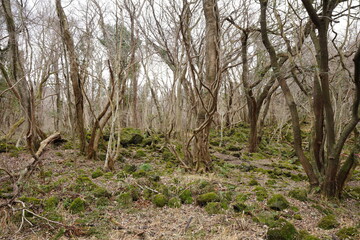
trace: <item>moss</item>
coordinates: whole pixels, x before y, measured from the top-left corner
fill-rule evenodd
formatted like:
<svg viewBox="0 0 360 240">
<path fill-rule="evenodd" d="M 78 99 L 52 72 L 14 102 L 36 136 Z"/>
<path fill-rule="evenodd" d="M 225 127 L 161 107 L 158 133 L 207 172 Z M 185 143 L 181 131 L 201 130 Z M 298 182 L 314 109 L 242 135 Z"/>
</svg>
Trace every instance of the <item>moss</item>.
<svg viewBox="0 0 360 240">
<path fill-rule="evenodd" d="M 299 214 L 294 214 L 293 218 L 297 220 L 302 220 L 302 216 Z"/>
<path fill-rule="evenodd" d="M 41 206 L 42 202 L 42 200 L 34 197 L 29 197 L 23 196 L 19 198 L 19 200 L 24 202 L 27 203 L 28 203 L 34 206 Z"/>
<path fill-rule="evenodd" d="M 96 200 L 96 205 L 97 207 L 101 207 L 109 205 L 110 202 L 108 198 L 106 197 L 101 197 Z"/>
<path fill-rule="evenodd" d="M 130 145 L 137 145 L 141 144 L 144 138 L 142 135 L 140 130 L 138 129 L 129 128 L 125 128 L 121 130 L 121 140 L 120 142 L 122 146 L 126 147 Z"/>
<path fill-rule="evenodd" d="M 305 230 L 301 230 L 300 232 L 299 230 L 299 239 L 304 240 L 320 240 L 320 239 L 310 234 L 306 231 Z"/>
<path fill-rule="evenodd" d="M 245 203 L 241 202 L 235 202 L 237 203 L 233 204 L 233 208 L 235 212 L 241 212 L 239 213 L 244 212 L 245 212 L 245 211 L 248 207 Z"/>
<path fill-rule="evenodd" d="M 278 221 L 278 225 L 275 227 L 268 230 L 266 239 L 269 240 L 295 240 L 298 238 L 299 234 L 293 224 L 284 220 L 280 221 Z"/>
<path fill-rule="evenodd" d="M 205 207 L 205 211 L 209 214 L 218 214 L 222 212 L 222 208 L 220 203 L 218 202 L 208 202 Z"/>
<path fill-rule="evenodd" d="M 236 195 L 235 200 L 237 202 L 244 202 L 248 199 L 248 195 L 246 194 L 240 193 Z"/>
<path fill-rule="evenodd" d="M 327 215 L 333 214 L 333 211 L 331 209 L 327 208 L 325 208 L 317 204 L 312 205 L 312 207 L 316 209 L 321 213 L 325 213 L 323 214 Z"/>
<path fill-rule="evenodd" d="M 307 195 L 307 191 L 303 189 L 296 189 L 289 191 L 289 194 L 288 195 L 293 198 L 304 202 L 308 200 Z"/>
<path fill-rule="evenodd" d="M 45 200 L 44 201 L 44 210 L 49 211 L 54 210 L 57 206 L 59 203 L 59 198 L 55 196 L 53 196 Z"/>
<path fill-rule="evenodd" d="M 197 204 L 201 206 L 203 206 L 210 202 L 218 202 L 220 201 L 220 197 L 214 192 L 208 192 L 210 193 L 206 193 L 198 196 L 196 200 Z"/>
<path fill-rule="evenodd" d="M 133 201 L 137 201 L 140 197 L 141 196 L 141 192 L 138 187 L 132 185 L 128 185 L 127 187 L 127 191 L 129 192 L 131 196 Z"/>
<path fill-rule="evenodd" d="M 180 198 L 182 203 L 186 204 L 190 204 L 193 203 L 193 200 L 191 191 L 188 189 L 186 189 L 180 193 L 179 198 Z"/>
<path fill-rule="evenodd" d="M 130 193 L 126 192 L 121 194 L 116 198 L 116 200 L 119 204 L 121 206 L 127 206 L 131 204 L 132 204 L 133 200 L 133 199 Z"/>
<path fill-rule="evenodd" d="M 251 179 L 248 184 L 250 186 L 254 186 L 259 185 L 258 181 L 254 179 Z"/>
<path fill-rule="evenodd" d="M 163 194 L 158 194 L 154 196 L 152 201 L 155 205 L 155 206 L 159 207 L 163 207 L 167 204 L 168 200 L 166 196 Z"/>
<path fill-rule="evenodd" d="M 100 187 L 96 187 L 92 192 L 93 196 L 98 198 L 101 197 L 111 197 L 111 193 L 110 193 L 104 188 Z"/>
<path fill-rule="evenodd" d="M 69 207 L 70 212 L 74 214 L 82 212 L 85 210 L 85 206 L 86 202 L 80 198 L 77 198 L 73 200 Z"/>
<path fill-rule="evenodd" d="M 139 166 L 139 170 L 144 170 L 142 171 L 148 172 L 152 170 L 153 169 L 152 165 L 148 163 L 145 163 Z"/>
<path fill-rule="evenodd" d="M 254 189 L 255 191 L 257 201 L 264 201 L 268 196 L 267 190 L 263 187 L 257 186 L 259 187 L 257 187 Z"/>
<path fill-rule="evenodd" d="M 267 204 L 270 208 L 274 210 L 281 211 L 289 207 L 290 204 L 289 203 L 286 199 L 285 197 L 280 194 L 275 194 L 268 200 Z"/>
<path fill-rule="evenodd" d="M 93 179 L 100 177 L 104 175 L 103 171 L 100 169 L 98 169 L 94 171 L 91 176 Z"/>
<path fill-rule="evenodd" d="M 137 150 L 134 156 L 134 158 L 141 158 L 146 157 L 146 153 L 142 150 L 141 149 Z"/>
<path fill-rule="evenodd" d="M 134 173 L 137 169 L 136 165 L 132 164 L 126 164 L 123 168 L 123 170 L 124 172 L 129 174 Z"/>
<path fill-rule="evenodd" d="M 328 230 L 331 229 L 338 227 L 340 225 L 336 219 L 337 218 L 333 215 L 328 215 L 324 217 L 319 221 L 319 222 L 317 226 L 322 229 Z"/>
<path fill-rule="evenodd" d="M 112 179 L 114 177 L 114 173 L 112 172 L 108 172 L 103 175 L 104 177 L 104 178 L 108 179 Z"/>
<path fill-rule="evenodd" d="M 177 208 L 181 207 L 181 202 L 180 198 L 176 197 L 172 197 L 174 198 L 170 198 L 168 202 L 168 206 L 172 208 Z"/>
<path fill-rule="evenodd" d="M 267 211 L 263 211 L 256 215 L 256 216 L 253 220 L 262 224 L 264 224 L 272 228 L 277 226 L 278 217 L 279 218 L 277 213 Z"/>
<path fill-rule="evenodd" d="M 341 240 L 352 240 L 359 239 L 360 237 L 360 233 L 358 229 L 354 227 L 346 227 L 348 228 L 343 228 L 339 230 L 336 234 L 340 239 Z"/>
<path fill-rule="evenodd" d="M 147 172 L 141 169 L 140 169 L 136 171 L 131 175 L 135 178 L 139 178 L 144 177 L 147 175 Z"/>
<path fill-rule="evenodd" d="M 97 187 L 96 184 L 94 184 L 90 178 L 84 175 L 79 175 L 76 180 L 76 184 L 73 186 L 73 190 L 78 191 L 76 192 L 87 191 L 91 191 Z"/>
</svg>

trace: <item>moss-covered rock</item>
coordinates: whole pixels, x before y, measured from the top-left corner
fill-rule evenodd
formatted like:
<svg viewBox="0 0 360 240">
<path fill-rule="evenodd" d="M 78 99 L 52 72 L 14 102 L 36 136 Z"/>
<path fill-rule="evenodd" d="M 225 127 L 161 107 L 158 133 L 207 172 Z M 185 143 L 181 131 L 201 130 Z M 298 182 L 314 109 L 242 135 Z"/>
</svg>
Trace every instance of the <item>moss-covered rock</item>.
<svg viewBox="0 0 360 240">
<path fill-rule="evenodd" d="M 347 227 L 339 230 L 336 234 L 337 238 L 338 236 L 340 240 L 353 240 L 360 239 L 360 233 L 358 229 L 354 227 Z"/>
<path fill-rule="evenodd" d="M 328 215 L 324 217 L 319 221 L 319 222 L 317 226 L 320 228 L 327 230 L 331 229 L 336 228 L 340 225 L 336 219 L 337 218 L 333 215 Z"/>
<path fill-rule="evenodd" d="M 91 176 L 93 179 L 100 177 L 104 175 L 103 171 L 100 169 L 98 169 L 94 171 Z"/>
<path fill-rule="evenodd" d="M 275 227 L 268 230 L 266 238 L 268 240 L 294 240 L 298 239 L 299 234 L 294 225 L 289 222 L 288 222 L 284 220 L 280 220 L 282 221 L 278 221 L 278 225 Z"/>
<path fill-rule="evenodd" d="M 289 207 L 290 205 L 288 201 L 287 201 L 285 197 L 280 194 L 275 194 L 267 201 L 267 205 L 272 209 L 277 211 L 281 211 Z"/>
<path fill-rule="evenodd" d="M 74 199 L 71 203 L 69 207 L 70 212 L 74 214 L 79 213 L 84 211 L 85 209 L 86 202 L 80 198 L 75 198 L 77 199 Z"/>
<path fill-rule="evenodd" d="M 155 206 L 159 207 L 163 207 L 167 204 L 168 200 L 166 196 L 163 194 L 158 194 L 154 196 L 152 202 L 153 202 Z"/>
<path fill-rule="evenodd" d="M 125 193 L 121 193 L 116 199 L 116 200 L 119 204 L 119 205 L 123 206 L 127 206 L 131 204 L 132 204 L 133 200 L 133 199 L 130 193 L 126 192 Z"/>
<path fill-rule="evenodd" d="M 181 202 L 180 198 L 176 197 L 172 197 L 174 198 L 170 198 L 168 202 L 168 206 L 172 208 L 177 208 L 181 207 Z"/>
<path fill-rule="evenodd" d="M 303 189 L 296 189 L 289 191 L 289 196 L 300 201 L 304 201 L 304 202 L 308 200 L 307 195 L 307 191 Z"/>
<path fill-rule="evenodd" d="M 207 203 L 212 202 L 219 202 L 220 200 L 220 199 L 219 195 L 214 192 L 208 192 L 210 193 L 206 193 L 198 196 L 196 200 L 197 204 L 201 206 L 205 206 Z"/>
<path fill-rule="evenodd" d="M 58 197 L 54 196 L 53 196 L 45 200 L 44 201 L 44 210 L 49 211 L 51 211 L 55 209 L 59 203 L 59 201 L 60 201 Z"/>
<path fill-rule="evenodd" d="M 299 233 L 299 239 L 302 240 L 320 240 L 320 239 L 312 235 L 311 234 L 304 230 L 300 230 Z"/>
<path fill-rule="evenodd" d="M 139 129 L 127 128 L 123 128 L 121 132 L 121 139 L 120 144 L 125 147 L 129 146 L 130 145 L 140 145 L 142 142 L 144 138 L 142 135 L 140 130 Z"/>
</svg>

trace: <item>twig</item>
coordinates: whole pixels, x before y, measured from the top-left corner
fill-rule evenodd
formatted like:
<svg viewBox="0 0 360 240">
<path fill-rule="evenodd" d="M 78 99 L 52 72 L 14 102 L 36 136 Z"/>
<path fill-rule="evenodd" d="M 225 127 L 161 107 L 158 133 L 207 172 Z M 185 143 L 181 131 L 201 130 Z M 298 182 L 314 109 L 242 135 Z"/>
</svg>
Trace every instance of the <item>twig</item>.
<svg viewBox="0 0 360 240">
<path fill-rule="evenodd" d="M 184 230 L 184 234 L 185 234 L 189 227 L 192 221 L 193 217 L 192 215 L 187 222 L 186 226 Z"/>
</svg>

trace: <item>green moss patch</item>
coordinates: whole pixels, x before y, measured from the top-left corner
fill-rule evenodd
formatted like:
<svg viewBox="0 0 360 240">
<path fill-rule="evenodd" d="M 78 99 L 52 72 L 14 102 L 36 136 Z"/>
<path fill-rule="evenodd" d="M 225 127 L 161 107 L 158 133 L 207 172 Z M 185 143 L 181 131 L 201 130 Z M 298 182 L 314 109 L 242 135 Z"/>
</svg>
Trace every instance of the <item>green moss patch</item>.
<svg viewBox="0 0 360 240">
<path fill-rule="evenodd" d="M 270 208 L 277 211 L 281 211 L 289 207 L 290 205 L 288 201 L 287 201 L 285 197 L 280 194 L 275 194 L 268 200 L 267 204 Z"/>
<path fill-rule="evenodd" d="M 353 240 L 360 239 L 360 233 L 358 229 L 354 227 L 346 227 L 348 228 L 343 228 L 339 230 L 336 234 L 337 237 L 341 240 Z"/>
<path fill-rule="evenodd" d="M 328 215 L 324 217 L 319 221 L 319 222 L 317 226 L 320 228 L 327 230 L 331 229 L 336 228 L 340 225 L 336 219 L 337 218 L 333 215 Z"/>
<path fill-rule="evenodd" d="M 218 202 L 208 202 L 205 207 L 205 211 L 209 214 L 218 214 L 222 212 L 222 208 L 220 203 Z"/>
<path fill-rule="evenodd" d="M 307 195 L 307 191 L 303 189 L 296 189 L 289 191 L 289 194 L 288 195 L 293 198 L 304 202 L 308 200 Z"/>
<path fill-rule="evenodd" d="M 55 209 L 59 203 L 59 201 L 60 201 L 58 197 L 54 196 L 53 196 L 45 200 L 44 201 L 44 210 L 49 211 L 51 211 Z"/>
<path fill-rule="evenodd" d="M 69 207 L 70 212 L 74 214 L 76 214 L 84 211 L 85 209 L 86 202 L 80 198 L 75 198 L 77 199 L 74 199 L 71 203 Z"/>
<path fill-rule="evenodd" d="M 181 207 L 181 202 L 180 198 L 176 197 L 172 197 L 174 198 L 170 198 L 168 202 L 168 206 L 172 208 L 177 208 Z"/>
<path fill-rule="evenodd" d="M 210 193 L 206 193 L 198 196 L 196 200 L 197 204 L 201 206 L 205 206 L 207 203 L 212 202 L 219 202 L 220 200 L 220 199 L 219 195 L 214 192 L 208 192 Z"/>
<path fill-rule="evenodd" d="M 154 196 L 152 201 L 155 205 L 155 206 L 159 207 L 163 207 L 167 204 L 168 200 L 166 196 L 163 194 L 158 194 Z"/>
<path fill-rule="evenodd" d="M 298 238 L 299 234 L 294 225 L 289 222 L 282 220 L 283 221 L 278 221 L 278 222 L 277 226 L 268 230 L 266 239 L 269 240 L 295 240 Z"/>
<path fill-rule="evenodd" d="M 94 171 L 91 176 L 93 179 L 100 177 L 104 175 L 104 172 L 100 169 L 98 169 Z"/>
</svg>

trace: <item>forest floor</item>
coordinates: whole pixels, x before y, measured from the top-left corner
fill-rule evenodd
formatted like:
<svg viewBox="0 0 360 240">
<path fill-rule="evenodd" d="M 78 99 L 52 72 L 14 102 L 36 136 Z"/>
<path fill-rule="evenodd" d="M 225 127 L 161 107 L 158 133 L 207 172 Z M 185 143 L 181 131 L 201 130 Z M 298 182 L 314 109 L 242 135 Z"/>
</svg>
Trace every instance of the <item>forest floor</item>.
<svg viewBox="0 0 360 240">
<path fill-rule="evenodd" d="M 259 153 L 246 153 L 246 131 L 227 131 L 222 138 L 218 133 L 211 133 L 211 150 L 213 161 L 213 171 L 205 174 L 186 172 L 167 149 L 163 147 L 161 138 L 136 145 L 129 145 L 121 149 L 121 157 L 117 159 L 114 172 L 102 172 L 103 160 L 93 161 L 79 155 L 70 142 L 57 146 L 49 146 L 41 156 L 42 164 L 25 184 L 19 201 L 11 210 L 0 209 L 0 239 L 191 239 L 308 239 L 360 239 L 358 230 L 360 226 L 360 172 L 355 170 L 341 201 L 329 201 L 322 199 L 318 193 L 307 193 L 308 183 L 303 171 L 284 136 L 278 139 L 264 138 Z M 8 169 L 14 172 L 27 164 L 31 158 L 29 154 L 22 150 L 12 151 L 0 153 L 0 168 Z M 0 187 L 0 204 L 6 200 L 1 194 L 12 191 L 11 186 L 6 184 Z"/>
</svg>

